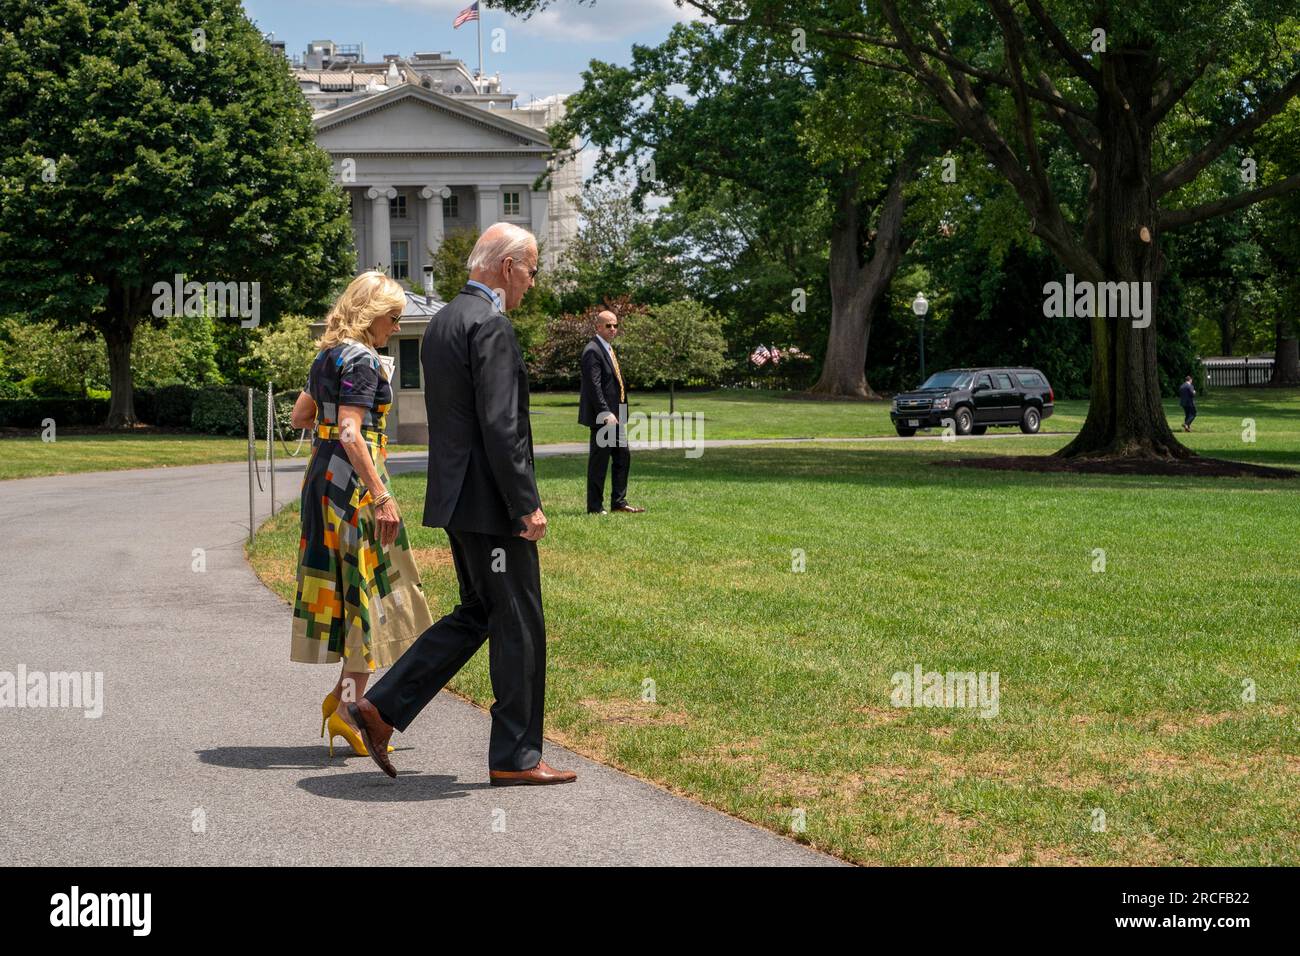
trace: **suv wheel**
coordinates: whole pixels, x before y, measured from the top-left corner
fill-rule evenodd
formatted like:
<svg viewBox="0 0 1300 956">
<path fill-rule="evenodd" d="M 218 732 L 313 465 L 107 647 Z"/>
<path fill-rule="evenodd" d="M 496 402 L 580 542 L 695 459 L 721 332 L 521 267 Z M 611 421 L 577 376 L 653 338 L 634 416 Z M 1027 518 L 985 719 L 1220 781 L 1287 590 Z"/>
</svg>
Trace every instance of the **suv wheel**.
<svg viewBox="0 0 1300 956">
<path fill-rule="evenodd" d="M 1041 424 L 1041 417 L 1040 413 L 1036 407 L 1031 406 L 1024 410 L 1020 426 L 1020 430 L 1026 434 L 1035 434 L 1039 432 Z"/>
<path fill-rule="evenodd" d="M 896 425 L 897 434 L 901 437 L 913 437 L 918 429 L 900 425 Z"/>
<path fill-rule="evenodd" d="M 974 426 L 973 415 L 971 409 L 963 406 L 958 408 L 954 415 L 954 429 L 956 434 L 964 436 L 971 434 Z"/>
</svg>

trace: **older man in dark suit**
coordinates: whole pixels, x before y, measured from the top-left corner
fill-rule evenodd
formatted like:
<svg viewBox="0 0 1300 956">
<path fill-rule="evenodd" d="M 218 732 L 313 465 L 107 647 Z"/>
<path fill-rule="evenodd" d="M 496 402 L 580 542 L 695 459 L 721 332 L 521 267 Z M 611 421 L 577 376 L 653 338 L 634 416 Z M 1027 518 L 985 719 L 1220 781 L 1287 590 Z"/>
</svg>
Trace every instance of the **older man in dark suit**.
<svg viewBox="0 0 1300 956">
<path fill-rule="evenodd" d="M 611 509 L 619 512 L 640 513 L 644 508 L 631 506 L 626 500 L 630 455 L 626 434 L 627 416 L 626 386 L 612 344 L 619 331 L 619 319 L 612 311 L 602 311 L 595 318 L 595 334 L 585 347 L 581 359 L 581 379 L 578 422 L 590 428 L 589 458 L 587 476 L 587 511 L 591 514 L 604 514 L 603 499 L 605 475 L 613 459 Z"/>
<path fill-rule="evenodd" d="M 389 776 L 397 776 L 386 749 L 393 730 L 403 731 L 487 639 L 494 695 L 488 762 L 491 785 L 552 784 L 576 780 L 574 772 L 554 770 L 542 761 L 546 645 L 537 545 L 547 529 L 534 476 L 527 373 L 514 330 L 504 311 L 516 307 L 535 280 L 539 251 L 532 235 L 517 226 L 500 222 L 483 232 L 469 259 L 470 282 L 428 323 L 421 349 L 429 432 L 429 450 L 424 525 L 446 529 L 459 584 L 460 602 L 452 612 L 430 626 L 350 711 L 362 732 L 370 756 Z"/>
</svg>

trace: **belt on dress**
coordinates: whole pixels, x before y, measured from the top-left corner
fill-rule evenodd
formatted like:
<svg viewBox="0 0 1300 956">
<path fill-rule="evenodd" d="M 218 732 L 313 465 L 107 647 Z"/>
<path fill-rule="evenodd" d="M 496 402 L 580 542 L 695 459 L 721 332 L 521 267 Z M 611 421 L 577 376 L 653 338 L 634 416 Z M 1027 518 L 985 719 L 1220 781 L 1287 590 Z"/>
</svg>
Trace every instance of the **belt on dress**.
<svg viewBox="0 0 1300 956">
<path fill-rule="evenodd" d="M 315 432 L 317 438 L 341 440 L 342 436 L 339 426 L 328 424 L 317 424 Z M 361 435 L 366 441 L 377 444 L 383 449 L 387 444 L 387 436 L 383 432 L 372 429 L 361 429 Z"/>
</svg>

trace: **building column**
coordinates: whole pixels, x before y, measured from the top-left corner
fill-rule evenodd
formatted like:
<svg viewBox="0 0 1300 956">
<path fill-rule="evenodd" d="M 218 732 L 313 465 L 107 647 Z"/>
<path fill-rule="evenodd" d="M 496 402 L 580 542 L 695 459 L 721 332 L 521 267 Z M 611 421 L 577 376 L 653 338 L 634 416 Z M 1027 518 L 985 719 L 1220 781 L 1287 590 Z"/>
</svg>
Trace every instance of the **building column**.
<svg viewBox="0 0 1300 956">
<path fill-rule="evenodd" d="M 371 243 L 370 261 L 367 265 L 367 270 L 377 268 L 391 275 L 391 239 L 389 219 L 389 200 L 396 197 L 396 189 L 390 186 L 385 187 L 370 187 L 365 194 L 372 202 Z"/>
<path fill-rule="evenodd" d="M 479 230 L 480 234 L 499 220 L 499 186 L 477 188 L 479 215 Z"/>
<path fill-rule="evenodd" d="M 529 202 L 532 233 L 539 244 L 546 247 L 544 253 L 547 258 L 548 267 L 553 267 L 557 250 L 551 248 L 549 232 L 549 191 L 530 190 Z"/>
<path fill-rule="evenodd" d="M 424 234 L 425 250 L 421 256 L 420 271 L 413 271 L 412 275 L 422 275 L 423 264 L 433 261 L 431 257 L 439 250 L 444 238 L 443 200 L 450 192 L 449 188 L 427 185 L 420 190 L 419 196 L 424 200 Z"/>
</svg>

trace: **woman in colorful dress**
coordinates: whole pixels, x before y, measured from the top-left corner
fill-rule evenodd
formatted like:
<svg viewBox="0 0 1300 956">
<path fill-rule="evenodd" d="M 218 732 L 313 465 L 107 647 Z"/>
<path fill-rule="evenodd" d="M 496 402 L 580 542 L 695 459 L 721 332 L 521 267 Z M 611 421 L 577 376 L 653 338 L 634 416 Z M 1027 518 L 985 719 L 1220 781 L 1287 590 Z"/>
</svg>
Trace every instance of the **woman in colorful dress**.
<svg viewBox="0 0 1300 956">
<path fill-rule="evenodd" d="M 343 737 L 358 756 L 368 753 L 342 702 L 359 700 L 374 669 L 391 665 L 433 623 L 396 503 L 387 487 L 385 419 L 393 400 L 389 362 L 377 352 L 397 329 L 406 301 L 404 288 L 383 273 L 370 271 L 353 280 L 330 311 L 305 387 L 293 410 L 293 426 L 314 429 L 312 454 L 305 471 L 301 495 L 301 535 L 292 628 L 291 661 L 311 663 L 343 663 L 339 679 L 322 704 L 322 737 L 328 729 L 331 757 L 335 737 Z"/>
</svg>

